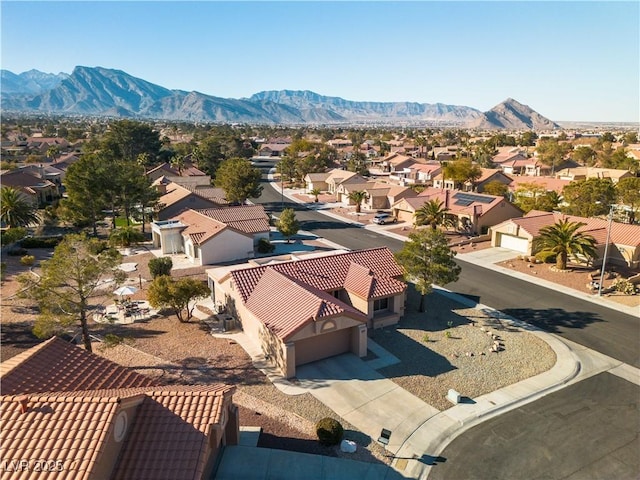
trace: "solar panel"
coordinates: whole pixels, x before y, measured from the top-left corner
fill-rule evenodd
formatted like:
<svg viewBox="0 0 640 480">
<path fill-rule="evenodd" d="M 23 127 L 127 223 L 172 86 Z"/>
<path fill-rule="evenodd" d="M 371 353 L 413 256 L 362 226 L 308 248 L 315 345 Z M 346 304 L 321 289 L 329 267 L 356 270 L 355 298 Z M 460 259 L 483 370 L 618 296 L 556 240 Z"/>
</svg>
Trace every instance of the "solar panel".
<svg viewBox="0 0 640 480">
<path fill-rule="evenodd" d="M 483 196 L 476 194 L 464 192 L 459 192 L 452 196 L 456 199 L 456 203 L 467 206 L 475 202 L 485 204 L 491 203 L 494 199 L 491 197 Z M 460 202 L 466 202 L 464 203 L 458 203 Z"/>
</svg>

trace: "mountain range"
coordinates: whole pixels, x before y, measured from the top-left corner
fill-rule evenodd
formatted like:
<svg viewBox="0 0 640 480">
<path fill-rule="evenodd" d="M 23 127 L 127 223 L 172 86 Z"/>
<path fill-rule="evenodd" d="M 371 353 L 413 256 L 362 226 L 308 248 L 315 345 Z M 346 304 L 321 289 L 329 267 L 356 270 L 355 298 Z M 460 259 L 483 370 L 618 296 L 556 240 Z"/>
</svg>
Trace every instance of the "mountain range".
<svg viewBox="0 0 640 480">
<path fill-rule="evenodd" d="M 71 74 L 49 74 L 33 70 L 19 74 L 4 70 L 0 71 L 1 106 L 3 111 L 16 112 L 159 119 L 181 121 L 224 123 L 281 124 L 332 124 L 443 125 L 471 127 L 483 129 L 546 130 L 560 127 L 527 106 L 509 98 L 488 112 L 482 112 L 472 107 L 411 102 L 365 102 L 325 96 L 309 91 L 263 91 L 246 98 L 235 99 L 218 97 L 194 91 L 172 90 L 132 76 L 120 70 L 97 67 L 77 66 Z"/>
</svg>

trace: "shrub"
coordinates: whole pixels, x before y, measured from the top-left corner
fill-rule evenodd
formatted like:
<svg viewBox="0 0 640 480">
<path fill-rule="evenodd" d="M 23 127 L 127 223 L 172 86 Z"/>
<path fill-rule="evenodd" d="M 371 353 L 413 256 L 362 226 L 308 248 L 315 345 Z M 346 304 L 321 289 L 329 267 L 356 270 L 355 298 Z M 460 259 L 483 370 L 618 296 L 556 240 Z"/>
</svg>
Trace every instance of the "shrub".
<svg viewBox="0 0 640 480">
<path fill-rule="evenodd" d="M 265 238 L 261 238 L 258 243 L 257 247 L 257 251 L 260 253 L 272 253 L 275 249 L 275 245 L 272 244 L 269 240 Z"/>
<path fill-rule="evenodd" d="M 626 279 L 618 279 L 613 282 L 613 289 L 626 295 L 634 295 L 636 292 L 636 286 L 630 282 Z"/>
<path fill-rule="evenodd" d="M 452 336 L 450 331 L 448 329 L 446 332 L 445 330 L 444 336 L 447 338 L 451 338 L 451 336 Z"/>
<path fill-rule="evenodd" d="M 20 227 L 16 227 L 14 228 L 10 228 L 3 231 L 0 237 L 0 242 L 2 246 L 9 245 L 19 240 L 24 238 L 27 234 L 26 228 Z"/>
<path fill-rule="evenodd" d="M 536 261 L 540 262 L 541 263 L 555 263 L 556 261 L 556 256 L 557 255 L 552 252 L 538 252 L 535 256 Z"/>
<path fill-rule="evenodd" d="M 165 275 L 169 276 L 173 265 L 171 257 L 161 257 L 152 259 L 148 263 L 149 268 L 151 274 L 154 279 L 159 276 Z"/>
<path fill-rule="evenodd" d="M 336 445 L 340 443 L 344 434 L 344 430 L 341 424 L 336 420 L 330 417 L 326 417 L 316 422 L 316 431 L 319 442 L 323 445 Z"/>
<path fill-rule="evenodd" d="M 62 241 L 63 237 L 61 236 L 57 236 L 53 237 L 29 237 L 22 239 L 20 243 L 21 247 L 26 248 L 54 248 Z"/>
<path fill-rule="evenodd" d="M 423 342 L 428 343 L 430 342 L 430 338 L 428 334 L 426 332 L 423 336 L 422 340 Z"/>
<path fill-rule="evenodd" d="M 35 262 L 35 256 L 31 255 L 25 255 L 21 257 L 20 262 L 22 265 L 27 266 L 32 266 Z"/>
<path fill-rule="evenodd" d="M 112 245 L 121 246 L 127 248 L 140 243 L 144 242 L 145 236 L 142 232 L 133 227 L 125 226 L 112 231 L 110 235 L 109 240 Z"/>
</svg>

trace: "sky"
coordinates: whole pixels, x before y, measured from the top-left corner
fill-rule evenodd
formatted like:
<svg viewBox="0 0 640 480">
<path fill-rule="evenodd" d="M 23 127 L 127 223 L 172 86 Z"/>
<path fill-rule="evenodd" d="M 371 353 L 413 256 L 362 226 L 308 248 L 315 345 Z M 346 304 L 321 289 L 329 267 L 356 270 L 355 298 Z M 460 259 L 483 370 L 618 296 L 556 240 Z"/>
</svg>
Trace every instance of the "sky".
<svg viewBox="0 0 640 480">
<path fill-rule="evenodd" d="M 511 97 L 555 121 L 640 122 L 640 2 L 512 1 L 433 2 L 429 1 L 285 2 L 147 1 L 125 2 L 104 1 L 36 2 L 2 0 L 1 5 L 1 68 L 17 73 L 33 69 L 49 73 L 71 73 L 76 65 L 117 69 L 167 88 L 199 92 L 224 98 L 243 98 L 264 90 L 310 90 L 323 95 L 361 101 L 408 101 L 470 106 L 485 111 Z"/>
</svg>

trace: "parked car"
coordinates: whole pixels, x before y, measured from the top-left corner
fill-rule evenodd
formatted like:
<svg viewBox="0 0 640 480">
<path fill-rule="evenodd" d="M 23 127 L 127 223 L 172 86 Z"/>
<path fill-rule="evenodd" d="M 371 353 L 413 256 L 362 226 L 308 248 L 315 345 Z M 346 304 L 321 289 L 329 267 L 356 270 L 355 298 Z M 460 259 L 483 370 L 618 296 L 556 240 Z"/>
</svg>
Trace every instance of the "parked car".
<svg viewBox="0 0 640 480">
<path fill-rule="evenodd" d="M 396 223 L 397 221 L 396 217 L 392 215 L 389 213 L 378 213 L 373 217 L 372 222 L 381 225 L 383 225 L 387 223 Z"/>
</svg>

